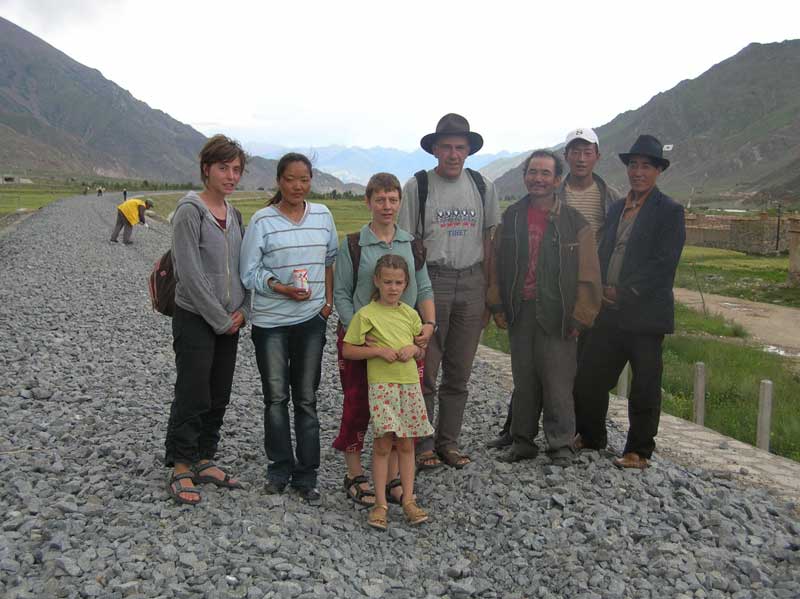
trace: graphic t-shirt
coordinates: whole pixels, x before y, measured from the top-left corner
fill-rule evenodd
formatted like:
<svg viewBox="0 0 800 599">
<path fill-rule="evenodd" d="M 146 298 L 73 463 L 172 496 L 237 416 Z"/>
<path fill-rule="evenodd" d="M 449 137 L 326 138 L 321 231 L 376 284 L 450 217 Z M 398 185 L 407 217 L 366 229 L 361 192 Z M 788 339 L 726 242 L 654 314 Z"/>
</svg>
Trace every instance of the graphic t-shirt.
<svg viewBox="0 0 800 599">
<path fill-rule="evenodd" d="M 528 269 L 525 278 L 522 296 L 523 300 L 529 300 L 536 297 L 536 285 L 537 281 L 536 270 L 541 243 L 547 226 L 548 212 L 530 203 L 527 216 L 529 253 Z"/>
<path fill-rule="evenodd" d="M 399 349 L 412 344 L 414 336 L 419 335 L 422 329 L 422 322 L 417 312 L 409 306 L 401 302 L 395 307 L 385 305 L 373 300 L 356 312 L 345 334 L 344 342 L 356 345 L 363 345 L 368 334 L 376 340 L 378 346 Z M 397 361 L 390 363 L 379 357 L 367 360 L 368 383 L 390 382 L 406 384 L 419 383 L 419 375 L 416 362 L 413 358 L 406 362 Z"/>
<path fill-rule="evenodd" d="M 500 222 L 500 209 L 494 184 L 486 179 L 485 211 L 482 205 L 479 191 L 469 174 L 464 171 L 454 180 L 445 179 L 431 169 L 428 173 L 428 194 L 425 211 L 424 242 L 427 249 L 427 264 L 458 269 L 466 268 L 483 260 L 483 238 L 484 230 L 494 227 Z M 398 226 L 414 235 L 418 231 L 419 211 L 418 188 L 416 178 L 412 177 L 404 186 L 403 199 L 398 217 Z"/>
</svg>

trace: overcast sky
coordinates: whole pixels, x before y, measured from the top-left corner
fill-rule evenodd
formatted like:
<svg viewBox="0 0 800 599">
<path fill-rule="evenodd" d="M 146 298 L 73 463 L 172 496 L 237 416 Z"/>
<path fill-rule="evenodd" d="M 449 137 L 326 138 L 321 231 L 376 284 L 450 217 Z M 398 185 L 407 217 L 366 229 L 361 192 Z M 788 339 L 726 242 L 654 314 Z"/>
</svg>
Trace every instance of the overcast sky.
<svg viewBox="0 0 800 599">
<path fill-rule="evenodd" d="M 704 1 L 622 2 L 597 1 L 547 2 L 408 0 L 401 2 L 330 0 L 238 2 L 126 0 L 0 0 L 0 14 L 131 92 L 134 96 L 209 135 L 221 131 L 244 141 L 303 147 L 337 144 L 415 149 L 422 135 L 434 130 L 438 117 L 449 111 L 462 113 L 485 139 L 485 151 L 520 150 L 559 143 L 570 128 L 602 125 L 621 112 L 636 108 L 684 79 L 694 78 L 752 42 L 773 42 L 800 37 L 800 2 L 764 0 L 757 2 Z"/>
</svg>

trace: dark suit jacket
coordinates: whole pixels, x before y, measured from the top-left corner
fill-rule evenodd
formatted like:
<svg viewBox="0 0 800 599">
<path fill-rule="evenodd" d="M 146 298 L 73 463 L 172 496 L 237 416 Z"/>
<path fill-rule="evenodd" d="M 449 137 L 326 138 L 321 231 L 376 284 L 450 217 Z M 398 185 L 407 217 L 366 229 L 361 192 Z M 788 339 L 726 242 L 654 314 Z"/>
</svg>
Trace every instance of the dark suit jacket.
<svg viewBox="0 0 800 599">
<path fill-rule="evenodd" d="M 653 334 L 665 334 L 674 332 L 674 299 L 672 291 L 676 270 L 685 241 L 684 209 L 680 204 L 664 194 L 656 187 L 642 206 L 636 218 L 625 253 L 618 284 L 618 309 L 611 309 L 605 304 L 598 319 L 598 325 L 612 325 L 631 332 Z M 606 284 L 609 262 L 614 248 L 619 220 L 625 204 L 625 199 L 621 199 L 610 207 L 604 226 L 599 233 L 600 241 L 598 249 L 603 283 Z"/>
</svg>

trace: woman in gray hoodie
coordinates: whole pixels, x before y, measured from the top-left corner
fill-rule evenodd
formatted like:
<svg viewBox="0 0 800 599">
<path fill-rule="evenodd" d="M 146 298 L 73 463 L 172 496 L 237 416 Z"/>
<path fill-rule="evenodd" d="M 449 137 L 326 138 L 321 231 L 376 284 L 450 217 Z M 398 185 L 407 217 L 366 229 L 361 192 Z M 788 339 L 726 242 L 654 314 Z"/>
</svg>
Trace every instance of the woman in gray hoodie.
<svg viewBox="0 0 800 599">
<path fill-rule="evenodd" d="M 246 156 L 239 143 L 218 134 L 207 141 L 200 154 L 200 167 L 204 190 L 198 194 L 191 192 L 179 201 L 172 220 L 173 234 L 172 252 L 176 281 L 173 333 L 177 375 L 167 431 L 165 465 L 174 468 L 167 485 L 169 494 L 180 504 L 198 504 L 202 497 L 196 484 L 207 483 L 230 488 L 241 488 L 241 484 L 214 464 L 223 419 L 230 397 L 240 331 L 249 317 L 250 293 L 244 289 L 238 275 L 239 254 L 243 235 L 242 214 L 225 200 L 235 189 L 244 171 Z"/>
</svg>

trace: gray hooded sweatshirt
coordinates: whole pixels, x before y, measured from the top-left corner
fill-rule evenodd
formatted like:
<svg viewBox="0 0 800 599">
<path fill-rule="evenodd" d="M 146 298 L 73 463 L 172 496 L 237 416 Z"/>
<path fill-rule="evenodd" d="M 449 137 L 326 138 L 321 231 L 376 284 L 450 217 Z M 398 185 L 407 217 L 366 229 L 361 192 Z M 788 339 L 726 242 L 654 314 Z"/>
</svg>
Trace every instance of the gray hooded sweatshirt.
<svg viewBox="0 0 800 599">
<path fill-rule="evenodd" d="M 172 251 L 176 282 L 175 301 L 178 306 L 204 318 L 217 334 L 223 334 L 233 326 L 231 314 L 238 310 L 249 320 L 251 292 L 245 290 L 239 277 L 239 255 L 243 235 L 235 209 L 227 203 L 226 230 L 222 229 L 213 215 L 195 192 L 190 192 L 178 202 L 172 221 L 173 232 Z"/>
</svg>

